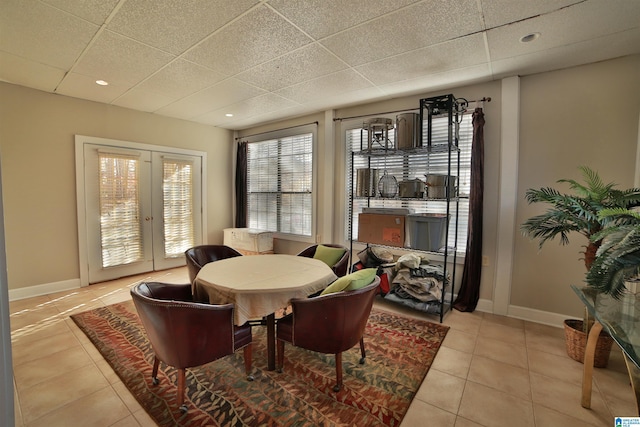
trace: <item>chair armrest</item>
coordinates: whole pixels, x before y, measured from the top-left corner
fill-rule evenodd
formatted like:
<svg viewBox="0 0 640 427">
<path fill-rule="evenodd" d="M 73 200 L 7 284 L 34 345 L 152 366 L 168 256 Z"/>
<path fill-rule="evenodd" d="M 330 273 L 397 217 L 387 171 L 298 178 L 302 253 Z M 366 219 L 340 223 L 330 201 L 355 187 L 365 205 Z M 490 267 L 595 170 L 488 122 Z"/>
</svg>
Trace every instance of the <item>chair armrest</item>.
<svg viewBox="0 0 640 427">
<path fill-rule="evenodd" d="M 139 293 L 144 296 L 155 299 L 164 300 L 187 301 L 193 301 L 192 288 L 192 284 L 172 284 L 157 282 L 144 282 L 138 285 Z M 134 291 L 132 288 L 132 294 Z"/>
</svg>

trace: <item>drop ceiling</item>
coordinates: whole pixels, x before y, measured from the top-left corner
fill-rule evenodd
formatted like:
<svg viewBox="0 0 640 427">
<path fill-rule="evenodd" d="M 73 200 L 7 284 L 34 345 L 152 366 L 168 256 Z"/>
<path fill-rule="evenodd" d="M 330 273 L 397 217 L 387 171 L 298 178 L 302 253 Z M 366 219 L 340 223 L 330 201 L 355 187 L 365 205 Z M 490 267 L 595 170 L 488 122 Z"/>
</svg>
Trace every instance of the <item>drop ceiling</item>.
<svg viewBox="0 0 640 427">
<path fill-rule="evenodd" d="M 516 75 L 525 75 L 640 53 L 640 0 L 314 0 L 0 0 L 0 80 L 45 91 L 231 129 L 241 129 L 268 122 L 349 105 L 438 90 Z M 521 37 L 537 32 L 541 36 L 529 43 L 520 42 Z M 95 84 L 98 79 L 109 82 L 106 87 Z"/>
</svg>

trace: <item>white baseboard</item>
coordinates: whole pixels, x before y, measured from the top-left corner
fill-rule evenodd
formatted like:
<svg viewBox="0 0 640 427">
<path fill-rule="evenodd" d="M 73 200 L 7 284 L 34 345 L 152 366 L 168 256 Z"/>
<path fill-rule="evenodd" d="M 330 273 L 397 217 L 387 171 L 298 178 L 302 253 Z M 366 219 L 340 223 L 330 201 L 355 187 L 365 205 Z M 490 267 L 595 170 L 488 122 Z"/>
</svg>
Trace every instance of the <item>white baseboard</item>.
<svg viewBox="0 0 640 427">
<path fill-rule="evenodd" d="M 475 309 L 482 312 L 493 313 L 493 301 L 489 300 L 481 299 L 480 298 Z"/>
<path fill-rule="evenodd" d="M 76 279 L 73 279 L 62 281 L 38 285 L 15 289 L 9 289 L 8 291 L 9 301 L 14 301 L 57 292 L 66 291 L 80 288 L 80 278 Z"/>
<path fill-rule="evenodd" d="M 575 316 L 565 315 L 549 312 L 547 312 L 535 309 L 510 305 L 508 308 L 508 316 L 533 322 L 562 328 L 566 319 L 575 318 Z"/>
<path fill-rule="evenodd" d="M 525 307 L 510 305 L 507 310 L 507 316 L 545 325 L 562 328 L 564 324 L 564 320 L 568 318 L 575 318 L 575 316 L 564 315 Z M 480 299 L 475 310 L 488 313 L 493 313 L 493 301 L 484 299 Z"/>
</svg>

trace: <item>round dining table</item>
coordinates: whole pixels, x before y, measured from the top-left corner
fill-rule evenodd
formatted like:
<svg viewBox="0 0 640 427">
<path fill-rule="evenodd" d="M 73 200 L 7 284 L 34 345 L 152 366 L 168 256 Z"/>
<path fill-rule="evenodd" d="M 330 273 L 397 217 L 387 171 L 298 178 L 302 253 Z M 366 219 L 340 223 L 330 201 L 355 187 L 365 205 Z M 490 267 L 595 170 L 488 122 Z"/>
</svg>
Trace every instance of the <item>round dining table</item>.
<svg viewBox="0 0 640 427">
<path fill-rule="evenodd" d="M 195 278 L 193 285 L 193 294 L 196 301 L 217 304 L 233 303 L 235 307 L 234 314 L 234 323 L 239 326 L 251 320 L 264 320 L 267 327 L 267 357 L 269 370 L 275 369 L 275 312 L 286 308 L 292 298 L 303 298 L 322 290 L 338 278 L 329 266 L 320 260 L 300 256 L 280 254 L 267 254 L 234 257 L 216 261 L 204 265 Z"/>
</svg>

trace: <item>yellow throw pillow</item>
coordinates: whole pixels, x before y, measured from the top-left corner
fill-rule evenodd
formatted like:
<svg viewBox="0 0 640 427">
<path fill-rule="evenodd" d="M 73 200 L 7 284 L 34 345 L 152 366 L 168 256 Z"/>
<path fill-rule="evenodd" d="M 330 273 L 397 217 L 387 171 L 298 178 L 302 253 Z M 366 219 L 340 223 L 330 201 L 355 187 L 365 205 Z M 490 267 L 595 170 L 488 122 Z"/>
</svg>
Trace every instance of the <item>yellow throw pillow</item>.
<svg viewBox="0 0 640 427">
<path fill-rule="evenodd" d="M 371 283 L 376 275 L 377 269 L 375 268 L 370 268 L 357 271 L 353 273 L 344 276 L 338 279 L 328 286 L 320 295 L 325 295 L 342 291 L 355 290 L 365 286 Z"/>
<path fill-rule="evenodd" d="M 315 252 L 313 258 L 320 260 L 327 264 L 329 267 L 333 267 L 341 258 L 344 255 L 345 251 L 343 248 L 337 248 L 329 247 L 322 245 L 318 245 Z"/>
</svg>

